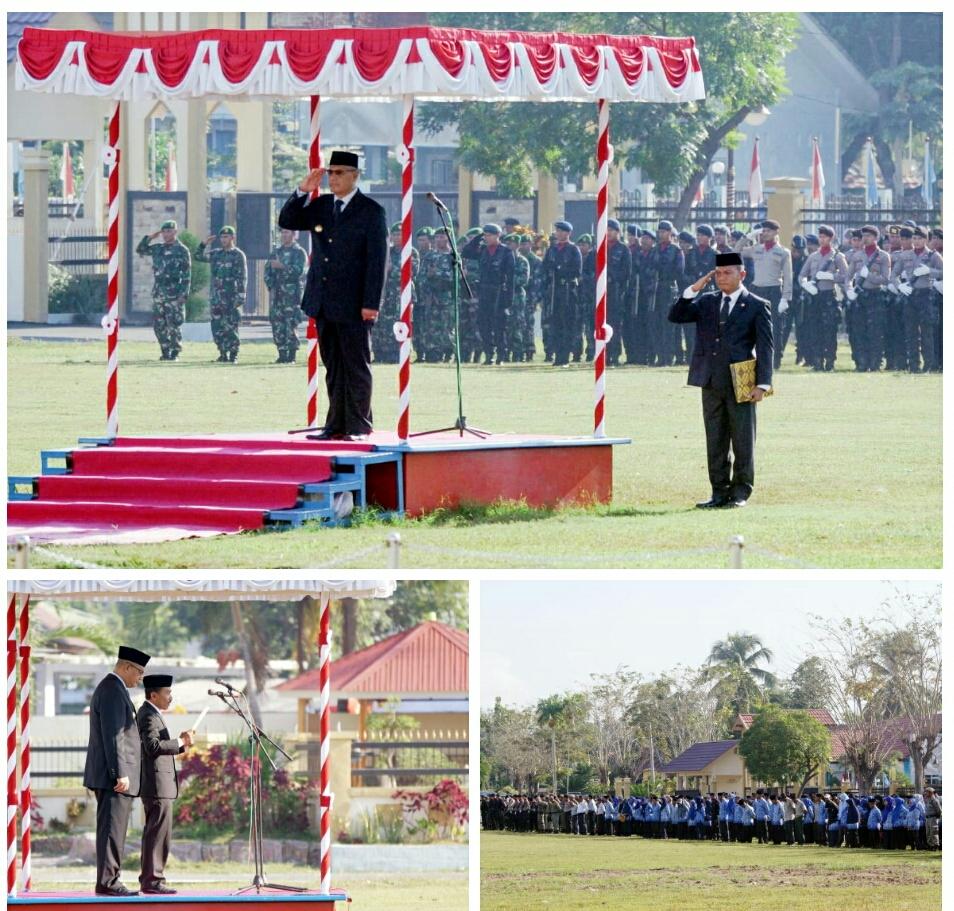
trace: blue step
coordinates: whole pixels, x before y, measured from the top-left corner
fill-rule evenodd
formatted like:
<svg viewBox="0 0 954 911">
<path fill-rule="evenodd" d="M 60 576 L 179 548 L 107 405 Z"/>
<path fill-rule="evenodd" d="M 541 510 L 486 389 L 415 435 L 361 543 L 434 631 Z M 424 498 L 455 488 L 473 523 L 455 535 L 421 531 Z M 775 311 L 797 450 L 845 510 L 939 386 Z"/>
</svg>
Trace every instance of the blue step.
<svg viewBox="0 0 954 911">
<path fill-rule="evenodd" d="M 41 474 L 46 475 L 57 475 L 70 473 L 72 469 L 72 450 L 68 449 L 58 449 L 56 450 L 42 450 L 40 454 L 41 464 Z M 57 465 L 51 464 L 56 461 L 62 461 L 63 465 Z"/>
<path fill-rule="evenodd" d="M 35 499 L 37 495 L 36 480 L 34 477 L 22 476 L 8 476 L 8 501 L 22 501 Z"/>
</svg>

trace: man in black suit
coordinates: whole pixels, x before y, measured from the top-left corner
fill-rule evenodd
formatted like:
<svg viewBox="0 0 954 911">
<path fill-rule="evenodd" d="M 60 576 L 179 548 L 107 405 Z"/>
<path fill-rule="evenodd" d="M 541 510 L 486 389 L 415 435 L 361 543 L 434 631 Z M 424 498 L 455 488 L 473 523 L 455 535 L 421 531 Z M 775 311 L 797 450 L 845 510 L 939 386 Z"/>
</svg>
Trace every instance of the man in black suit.
<svg viewBox="0 0 954 911">
<path fill-rule="evenodd" d="M 700 508 L 740 507 L 746 504 L 754 486 L 754 454 L 756 431 L 756 405 L 771 388 L 773 365 L 773 340 L 770 303 L 746 290 L 742 283 L 745 274 L 740 254 L 734 253 L 718 254 L 715 268 L 686 289 L 670 308 L 668 318 L 672 323 L 696 323 L 696 335 L 688 383 L 702 388 L 702 401 L 707 443 L 708 467 L 712 491 L 711 499 L 696 505 Z M 730 364 L 751 359 L 756 357 L 756 386 L 749 402 L 736 402 L 730 371 Z M 718 291 L 702 292 L 714 276 Z"/>
<path fill-rule="evenodd" d="M 283 207 L 278 220 L 283 229 L 309 231 L 312 239 L 312 253 L 302 304 L 305 313 L 316 320 L 321 358 L 325 367 L 329 405 L 324 428 L 317 436 L 322 439 L 365 439 L 372 429 L 371 330 L 379 310 L 384 290 L 388 255 L 388 234 L 384 207 L 358 190 L 358 156 L 352 152 L 334 151 L 327 170 L 331 192 L 310 197 L 319 190 L 325 168 L 312 169 Z"/>
<path fill-rule="evenodd" d="M 194 743 L 194 731 L 185 731 L 176 739 L 172 739 L 161 713 L 169 708 L 172 702 L 172 689 L 173 677 L 169 675 L 149 675 L 142 680 L 147 698 L 136 714 L 142 745 L 142 779 L 141 796 L 144 808 L 145 822 L 142 839 L 140 887 L 143 894 L 176 894 L 176 890 L 165 885 L 164 868 L 168 858 L 171 837 L 172 815 L 172 802 L 178 795 L 178 777 L 174 758 Z"/>
<path fill-rule="evenodd" d="M 140 683 L 150 656 L 136 649 L 120 645 L 116 667 L 99 682 L 92 696 L 89 715 L 90 731 L 83 783 L 85 787 L 95 792 L 97 801 L 97 826 L 96 843 L 97 865 L 96 894 L 125 897 L 139 893 L 128 891 L 120 881 L 120 870 L 133 797 L 139 796 L 141 781 L 141 746 L 135 711 L 128 689 Z"/>
</svg>

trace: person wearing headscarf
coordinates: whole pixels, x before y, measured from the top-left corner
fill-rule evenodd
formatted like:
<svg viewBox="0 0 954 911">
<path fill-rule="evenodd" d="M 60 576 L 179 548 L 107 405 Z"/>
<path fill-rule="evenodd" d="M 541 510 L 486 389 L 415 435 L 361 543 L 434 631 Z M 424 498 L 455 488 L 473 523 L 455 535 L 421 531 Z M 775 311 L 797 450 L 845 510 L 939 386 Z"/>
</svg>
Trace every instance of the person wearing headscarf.
<svg viewBox="0 0 954 911">
<path fill-rule="evenodd" d="M 851 848 L 855 848 L 859 846 L 859 839 L 858 835 L 860 823 L 860 814 L 857 802 L 854 797 L 848 797 L 844 805 L 844 819 L 845 839 L 847 847 Z"/>
<path fill-rule="evenodd" d="M 866 826 L 868 847 L 877 848 L 881 848 L 881 830 L 883 817 L 880 797 L 874 801 L 874 803 L 870 806 Z"/>
</svg>

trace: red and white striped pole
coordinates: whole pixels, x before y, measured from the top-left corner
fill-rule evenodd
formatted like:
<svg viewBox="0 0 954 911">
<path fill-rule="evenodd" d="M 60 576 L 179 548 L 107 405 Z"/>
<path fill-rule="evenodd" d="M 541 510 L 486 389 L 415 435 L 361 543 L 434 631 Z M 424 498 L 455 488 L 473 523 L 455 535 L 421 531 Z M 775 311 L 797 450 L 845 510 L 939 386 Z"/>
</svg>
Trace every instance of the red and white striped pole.
<svg viewBox="0 0 954 911">
<path fill-rule="evenodd" d="M 309 318 L 307 326 L 307 427 L 317 427 L 318 395 L 318 336 L 316 320 Z M 321 167 L 320 138 L 320 96 L 313 94 L 310 98 L 310 126 L 309 169 Z"/>
<path fill-rule="evenodd" d="M 31 647 L 27 644 L 29 632 L 29 596 L 22 596 L 19 619 L 20 691 L 20 801 L 21 823 L 21 892 L 29 892 L 31 888 L 31 811 L 32 797 L 30 777 L 31 764 L 30 745 L 30 669 Z"/>
<path fill-rule="evenodd" d="M 8 723 L 7 735 L 8 773 L 8 799 L 7 840 L 8 858 L 7 895 L 16 895 L 17 868 L 17 844 L 16 821 L 18 804 L 17 785 L 17 716 L 16 687 L 17 681 L 16 594 L 10 596 L 7 615 L 8 642 L 7 653 L 7 701 Z"/>
<path fill-rule="evenodd" d="M 605 394 L 606 348 L 612 330 L 607 324 L 607 224 L 608 182 L 610 157 L 609 140 L 609 102 L 605 99 L 598 99 L 598 131 L 597 154 L 598 171 L 596 276 L 595 329 L 595 356 L 594 437 L 605 438 Z"/>
<path fill-rule="evenodd" d="M 119 316 L 118 287 L 119 259 L 119 174 L 120 102 L 116 101 L 110 118 L 106 151 L 106 160 L 108 167 L 108 263 L 107 312 L 102 324 L 107 336 L 107 436 L 114 437 L 118 435 L 118 354 Z"/>
<path fill-rule="evenodd" d="M 396 329 L 396 337 L 400 344 L 399 359 L 399 401 L 398 438 L 403 441 L 409 437 L 410 367 L 412 325 L 412 241 L 413 219 L 412 206 L 414 150 L 414 101 L 412 96 L 404 96 L 402 143 L 398 151 L 398 159 L 402 166 L 401 233 L 401 302 L 399 323 Z"/>
<path fill-rule="evenodd" d="M 320 843 L 319 855 L 320 867 L 320 893 L 329 895 L 331 887 L 331 830 L 332 796 L 330 788 L 330 659 L 331 650 L 330 594 L 326 592 L 321 595 L 320 608 L 319 631 L 320 744 L 320 770 L 319 821 Z"/>
</svg>

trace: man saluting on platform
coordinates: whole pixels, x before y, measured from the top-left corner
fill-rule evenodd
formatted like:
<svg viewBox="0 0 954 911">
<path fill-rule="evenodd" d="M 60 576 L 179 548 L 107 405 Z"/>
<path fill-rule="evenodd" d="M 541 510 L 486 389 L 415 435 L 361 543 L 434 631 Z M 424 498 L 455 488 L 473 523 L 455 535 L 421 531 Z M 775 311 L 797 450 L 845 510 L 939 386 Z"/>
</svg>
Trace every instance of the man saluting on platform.
<svg viewBox="0 0 954 911">
<path fill-rule="evenodd" d="M 140 887 L 143 894 L 176 894 L 176 890 L 165 885 L 164 868 L 168 858 L 171 838 L 172 814 L 172 802 L 178 795 L 178 779 L 174 757 L 193 745 L 195 731 L 185 731 L 176 739 L 172 738 L 161 713 L 169 708 L 172 702 L 172 675 L 156 675 L 144 676 L 146 699 L 136 715 L 142 745 L 143 767 L 141 794 L 145 816 L 142 839 Z"/>
<path fill-rule="evenodd" d="M 700 508 L 721 508 L 745 506 L 754 486 L 754 454 L 756 430 L 756 405 L 771 389 L 773 366 L 773 341 L 770 302 L 747 291 L 741 282 L 745 275 L 740 254 L 733 252 L 717 255 L 715 269 L 688 287 L 669 309 L 668 320 L 674 323 L 696 323 L 696 335 L 688 379 L 689 385 L 701 387 L 709 472 L 712 494 L 709 500 L 696 504 Z M 731 365 L 752 359 L 755 354 L 755 384 L 749 401 L 737 402 L 733 384 Z M 703 292 L 714 276 L 718 291 Z"/>
<path fill-rule="evenodd" d="M 383 206 L 361 193 L 357 185 L 360 174 L 358 156 L 348 151 L 333 151 L 327 172 L 322 168 L 312 169 L 282 208 L 279 218 L 280 228 L 311 232 L 312 250 L 302 305 L 304 312 L 316 321 L 321 359 L 325 367 L 329 405 L 326 420 L 318 439 L 364 440 L 372 431 L 371 331 L 381 305 L 388 262 L 388 232 Z M 311 199 L 312 192 L 318 192 L 324 173 L 328 174 L 330 191 Z"/>
<path fill-rule="evenodd" d="M 96 895 L 127 896 L 138 894 L 125 888 L 120 880 L 120 869 L 133 798 L 140 796 L 141 746 L 135 711 L 128 689 L 141 683 L 150 656 L 134 648 L 120 645 L 116 666 L 98 684 L 91 699 L 89 716 L 90 730 L 83 784 L 95 792 L 97 801 L 96 857 L 97 862 Z"/>
</svg>

